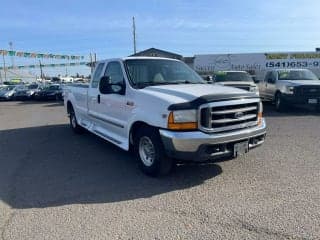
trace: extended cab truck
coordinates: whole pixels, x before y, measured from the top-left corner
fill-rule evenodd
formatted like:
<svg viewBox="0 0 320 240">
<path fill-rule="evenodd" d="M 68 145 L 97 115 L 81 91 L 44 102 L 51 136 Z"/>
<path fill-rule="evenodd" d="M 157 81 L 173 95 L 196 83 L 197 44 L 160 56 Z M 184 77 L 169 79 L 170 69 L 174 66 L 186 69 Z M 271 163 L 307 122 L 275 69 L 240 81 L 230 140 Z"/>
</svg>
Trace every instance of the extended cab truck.
<svg viewBox="0 0 320 240">
<path fill-rule="evenodd" d="M 302 104 L 313 105 L 319 109 L 320 105 L 320 80 L 310 70 L 306 69 L 280 69 L 276 70 L 268 71 L 265 76 L 264 80 L 259 83 L 260 96 L 263 100 L 270 101 L 274 101 L 277 110 L 280 111 L 284 109 L 288 104 Z"/>
<path fill-rule="evenodd" d="M 181 61 L 162 58 L 132 57 L 121 59 L 113 59 L 98 62 L 89 85 L 75 86 L 69 86 L 65 88 L 64 99 L 66 109 L 70 117 L 71 128 L 76 132 L 81 132 L 84 128 L 125 150 L 132 148 L 142 169 L 146 174 L 153 175 L 165 174 L 169 172 L 176 159 L 180 160 L 201 162 L 222 157 L 232 157 L 245 153 L 251 148 L 261 145 L 264 141 L 266 130 L 265 122 L 262 116 L 262 105 L 259 98 L 254 94 L 238 89 L 208 84 L 196 73 Z"/>
<path fill-rule="evenodd" d="M 213 82 L 216 84 L 233 87 L 239 88 L 247 91 L 257 93 L 255 94 L 259 95 L 259 90 L 253 79 L 247 72 L 243 71 L 219 71 L 214 74 L 213 78 Z"/>
</svg>

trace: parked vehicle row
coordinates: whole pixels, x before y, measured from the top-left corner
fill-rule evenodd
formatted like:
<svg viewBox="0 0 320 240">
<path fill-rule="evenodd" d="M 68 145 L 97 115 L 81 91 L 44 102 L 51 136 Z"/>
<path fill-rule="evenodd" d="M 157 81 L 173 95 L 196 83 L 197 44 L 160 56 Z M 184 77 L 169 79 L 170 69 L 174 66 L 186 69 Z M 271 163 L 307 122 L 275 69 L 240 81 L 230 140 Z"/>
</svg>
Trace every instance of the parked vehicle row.
<svg viewBox="0 0 320 240">
<path fill-rule="evenodd" d="M 33 84 L 25 85 L 12 85 L 4 86 L 0 87 L 0 100 L 8 100 L 6 101 L 13 100 L 62 100 L 63 98 L 63 88 L 60 84 L 56 84 L 44 85 L 36 83 L 31 83 Z"/>
</svg>

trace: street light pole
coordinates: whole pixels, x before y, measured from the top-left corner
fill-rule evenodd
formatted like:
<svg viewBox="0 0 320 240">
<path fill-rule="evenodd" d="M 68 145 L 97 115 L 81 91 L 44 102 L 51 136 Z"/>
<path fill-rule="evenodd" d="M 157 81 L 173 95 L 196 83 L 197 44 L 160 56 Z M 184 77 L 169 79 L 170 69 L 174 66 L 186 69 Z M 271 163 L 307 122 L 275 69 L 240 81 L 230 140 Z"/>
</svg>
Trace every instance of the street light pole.
<svg viewBox="0 0 320 240">
<path fill-rule="evenodd" d="M 13 50 L 13 42 L 10 41 L 9 44 L 11 53 Z M 13 68 L 14 66 L 14 57 L 15 56 L 11 55 L 11 62 Z"/>
</svg>

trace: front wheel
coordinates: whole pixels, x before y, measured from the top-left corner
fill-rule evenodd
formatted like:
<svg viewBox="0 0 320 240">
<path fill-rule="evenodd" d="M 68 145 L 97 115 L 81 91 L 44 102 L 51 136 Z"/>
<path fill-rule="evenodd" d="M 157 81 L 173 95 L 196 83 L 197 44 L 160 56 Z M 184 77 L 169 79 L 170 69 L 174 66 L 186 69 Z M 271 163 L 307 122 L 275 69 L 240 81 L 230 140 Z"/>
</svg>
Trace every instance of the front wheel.
<svg viewBox="0 0 320 240">
<path fill-rule="evenodd" d="M 276 110 L 280 112 L 284 110 L 286 105 L 285 104 L 283 99 L 281 95 L 282 94 L 278 92 L 275 96 L 275 104 Z"/>
<path fill-rule="evenodd" d="M 168 174 L 171 170 L 173 165 L 173 160 L 167 157 L 164 149 L 163 144 L 160 138 L 159 132 L 156 128 L 148 127 L 144 127 L 139 130 L 134 140 L 134 149 L 137 160 L 142 171 L 146 174 L 150 176 L 157 176 L 164 175 Z"/>
</svg>

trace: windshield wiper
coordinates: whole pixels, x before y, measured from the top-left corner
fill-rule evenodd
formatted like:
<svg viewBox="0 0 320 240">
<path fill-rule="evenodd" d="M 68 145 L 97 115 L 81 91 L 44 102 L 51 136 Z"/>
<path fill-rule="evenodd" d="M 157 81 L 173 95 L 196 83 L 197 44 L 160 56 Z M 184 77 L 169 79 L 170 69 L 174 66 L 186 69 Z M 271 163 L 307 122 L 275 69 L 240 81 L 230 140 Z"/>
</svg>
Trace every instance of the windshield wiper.
<svg viewBox="0 0 320 240">
<path fill-rule="evenodd" d="M 177 80 L 175 81 L 170 82 L 170 84 L 206 84 L 207 82 L 202 81 L 204 82 L 194 82 L 187 80 Z"/>
</svg>

